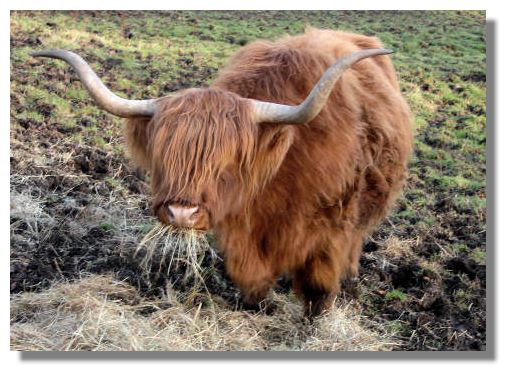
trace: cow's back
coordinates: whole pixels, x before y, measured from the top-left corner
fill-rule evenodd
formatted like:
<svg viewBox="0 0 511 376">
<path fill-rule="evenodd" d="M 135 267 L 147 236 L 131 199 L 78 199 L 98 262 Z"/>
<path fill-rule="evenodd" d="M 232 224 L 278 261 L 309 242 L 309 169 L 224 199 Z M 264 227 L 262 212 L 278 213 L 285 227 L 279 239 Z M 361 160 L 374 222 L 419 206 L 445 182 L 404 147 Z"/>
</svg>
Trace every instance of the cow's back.
<svg viewBox="0 0 511 376">
<path fill-rule="evenodd" d="M 380 220 L 392 203 L 404 180 L 407 160 L 411 149 L 411 131 L 409 110 L 400 93 L 393 66 L 388 56 L 378 56 L 358 62 L 346 72 L 337 83 L 325 107 L 315 119 L 304 125 L 287 125 L 261 124 L 262 131 L 267 131 L 279 127 L 292 134 L 294 140 L 279 171 L 259 195 L 252 209 L 251 224 L 254 236 L 268 249 L 279 250 L 280 254 L 274 262 L 286 270 L 305 261 L 311 247 L 318 247 L 324 231 L 347 233 L 356 230 L 366 232 Z M 342 56 L 361 49 L 382 47 L 378 39 L 336 31 L 309 30 L 303 35 L 284 38 L 276 42 L 255 42 L 239 50 L 220 74 L 213 86 L 237 93 L 243 97 L 278 103 L 295 105 L 301 103 L 329 66 Z"/>
</svg>

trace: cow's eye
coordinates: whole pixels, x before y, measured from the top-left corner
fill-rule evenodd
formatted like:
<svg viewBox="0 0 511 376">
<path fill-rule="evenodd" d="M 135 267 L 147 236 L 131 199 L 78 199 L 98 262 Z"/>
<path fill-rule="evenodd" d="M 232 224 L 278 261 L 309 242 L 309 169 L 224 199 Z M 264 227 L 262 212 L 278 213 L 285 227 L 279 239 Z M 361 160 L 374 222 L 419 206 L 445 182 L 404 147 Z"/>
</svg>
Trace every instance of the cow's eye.
<svg viewBox="0 0 511 376">
<path fill-rule="evenodd" d="M 219 176 L 218 180 L 220 184 L 224 186 L 228 184 L 231 179 L 231 177 L 229 173 L 228 172 L 224 172 Z"/>
</svg>

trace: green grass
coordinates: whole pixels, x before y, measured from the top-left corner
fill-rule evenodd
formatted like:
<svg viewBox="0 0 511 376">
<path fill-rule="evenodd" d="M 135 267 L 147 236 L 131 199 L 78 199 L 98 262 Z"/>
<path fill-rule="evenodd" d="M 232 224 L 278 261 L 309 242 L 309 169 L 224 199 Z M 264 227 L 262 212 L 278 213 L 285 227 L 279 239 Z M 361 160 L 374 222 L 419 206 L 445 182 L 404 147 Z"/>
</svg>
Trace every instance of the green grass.
<svg viewBox="0 0 511 376">
<path fill-rule="evenodd" d="M 103 230 L 106 231 L 110 231 L 116 228 L 115 227 L 113 224 L 107 223 L 102 223 L 98 226 Z"/>
<path fill-rule="evenodd" d="M 405 302 L 407 299 L 407 295 L 403 292 L 399 290 L 393 290 L 385 294 L 384 300 L 387 301 L 398 300 L 402 302 Z"/>
</svg>

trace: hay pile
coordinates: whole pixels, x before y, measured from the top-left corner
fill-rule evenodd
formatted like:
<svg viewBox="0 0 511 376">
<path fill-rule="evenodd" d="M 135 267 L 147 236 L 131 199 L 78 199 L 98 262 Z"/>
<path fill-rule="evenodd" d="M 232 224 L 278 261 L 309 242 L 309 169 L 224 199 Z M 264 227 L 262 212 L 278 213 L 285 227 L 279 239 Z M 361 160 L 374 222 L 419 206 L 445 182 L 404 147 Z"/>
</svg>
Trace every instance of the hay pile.
<svg viewBox="0 0 511 376">
<path fill-rule="evenodd" d="M 278 308 L 270 315 L 240 311 L 235 311 L 219 298 L 212 297 L 204 299 L 197 306 L 197 296 L 178 296 L 169 286 L 164 299 L 143 299 L 134 287 L 116 280 L 111 276 L 92 275 L 72 283 L 57 283 L 47 290 L 37 293 L 24 293 L 11 297 L 11 349 L 35 351 L 59 350 L 140 351 L 200 350 L 335 350 L 367 351 L 388 350 L 395 344 L 390 334 L 378 327 L 378 332 L 366 329 L 360 315 L 350 306 L 340 307 L 317 319 L 312 325 L 304 323 L 301 316 L 301 306 L 294 297 L 274 293 L 272 297 Z"/>
</svg>

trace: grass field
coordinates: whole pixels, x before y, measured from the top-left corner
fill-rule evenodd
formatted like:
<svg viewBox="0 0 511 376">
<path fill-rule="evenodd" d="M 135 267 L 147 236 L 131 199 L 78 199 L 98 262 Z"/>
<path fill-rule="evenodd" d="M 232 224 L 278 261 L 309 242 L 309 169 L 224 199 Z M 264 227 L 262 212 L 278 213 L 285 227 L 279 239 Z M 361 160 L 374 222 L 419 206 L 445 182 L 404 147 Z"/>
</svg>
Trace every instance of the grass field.
<svg viewBox="0 0 511 376">
<path fill-rule="evenodd" d="M 343 350 L 484 350 L 486 345 L 486 44 L 484 12 L 458 11 L 396 12 L 385 11 L 143 12 L 15 12 L 11 14 L 11 348 L 39 350 L 168 349 Z M 202 261 L 205 286 L 185 278 L 181 269 L 168 272 L 158 264 L 141 267 L 142 255 L 133 253 L 138 243 L 154 224 L 149 211 L 150 194 L 144 173 L 135 169 L 124 154 L 121 120 L 96 108 L 69 67 L 60 61 L 31 59 L 28 52 L 53 47 L 80 52 L 113 91 L 133 99 L 162 96 L 178 89 L 207 85 L 236 49 L 254 40 L 301 33 L 306 25 L 351 31 L 379 37 L 387 47 L 396 51 L 393 58 L 404 94 L 415 117 L 415 151 L 405 192 L 390 216 L 364 246 L 359 284 L 345 291 L 338 299 L 336 310 L 309 327 L 301 322 L 298 303 L 284 280 L 272 295 L 280 307 L 271 316 L 238 310 L 239 292 L 225 276 L 221 260 L 210 251 Z"/>
</svg>

